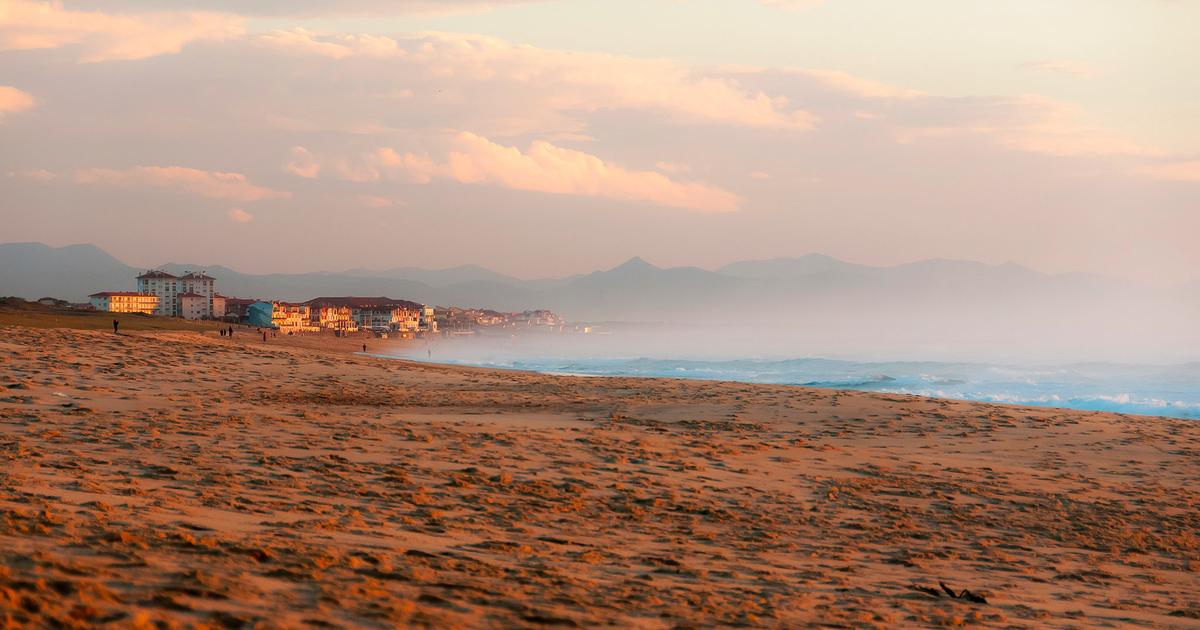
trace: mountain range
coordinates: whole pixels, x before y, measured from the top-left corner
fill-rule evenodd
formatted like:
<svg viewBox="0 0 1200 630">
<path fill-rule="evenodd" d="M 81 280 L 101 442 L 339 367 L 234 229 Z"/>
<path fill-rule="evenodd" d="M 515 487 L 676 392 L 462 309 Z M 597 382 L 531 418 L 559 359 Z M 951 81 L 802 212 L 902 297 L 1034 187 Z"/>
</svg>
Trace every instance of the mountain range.
<svg viewBox="0 0 1200 630">
<path fill-rule="evenodd" d="M 841 337 L 940 344 L 1018 344 L 1070 342 L 1082 348 L 1099 343 L 1122 345 L 1162 333 L 1192 329 L 1200 310 L 1200 291 L 1195 283 L 1171 290 L 1154 289 L 1091 274 L 1045 274 L 1014 264 L 990 265 L 978 262 L 936 259 L 889 267 L 860 265 L 817 254 L 798 257 L 735 262 L 715 270 L 687 267 L 660 268 L 637 257 L 611 269 L 557 279 L 523 280 L 472 265 L 441 269 L 406 267 L 286 274 L 247 274 L 217 265 L 169 263 L 157 267 L 176 274 L 200 269 L 217 278 L 218 291 L 227 296 L 300 301 L 323 295 L 385 295 L 429 304 L 481 307 L 509 311 L 547 307 L 576 322 L 651 322 L 704 326 L 712 330 L 769 330 L 778 337 L 830 340 Z M 0 243 L 0 294 L 32 298 L 51 296 L 79 302 L 98 290 L 133 290 L 135 276 L 146 270 L 129 266 L 91 244 L 53 248 L 39 243 Z M 1166 344 L 1178 344 L 1179 335 L 1170 335 Z"/>
</svg>

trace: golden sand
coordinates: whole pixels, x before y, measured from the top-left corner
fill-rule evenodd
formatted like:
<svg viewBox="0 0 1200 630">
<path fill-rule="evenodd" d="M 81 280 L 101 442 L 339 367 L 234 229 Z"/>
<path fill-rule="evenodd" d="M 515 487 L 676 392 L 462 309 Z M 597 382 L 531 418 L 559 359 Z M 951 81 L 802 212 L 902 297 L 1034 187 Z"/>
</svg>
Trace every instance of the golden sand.
<svg viewBox="0 0 1200 630">
<path fill-rule="evenodd" d="M 614 626 L 623 628 L 971 625 L 989 627 L 1200 627 L 1200 424 L 1188 421 L 788 387 L 662 379 L 578 378 L 407 363 L 297 346 L 286 339 L 224 338 L 181 332 L 131 334 L 0 328 L 0 620 L 19 626 L 388 627 Z M 937 582 L 959 594 L 965 588 L 988 603 L 950 598 Z"/>
</svg>

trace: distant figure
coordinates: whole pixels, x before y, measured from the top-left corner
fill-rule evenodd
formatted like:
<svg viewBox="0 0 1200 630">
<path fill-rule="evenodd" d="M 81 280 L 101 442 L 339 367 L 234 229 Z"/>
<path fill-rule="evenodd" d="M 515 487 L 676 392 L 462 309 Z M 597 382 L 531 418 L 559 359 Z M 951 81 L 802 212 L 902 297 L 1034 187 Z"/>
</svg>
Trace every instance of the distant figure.
<svg viewBox="0 0 1200 630">
<path fill-rule="evenodd" d="M 226 333 L 226 330 L 223 328 L 218 330 L 221 337 L 224 337 Z"/>
<path fill-rule="evenodd" d="M 232 325 L 228 327 L 228 333 L 229 337 L 232 337 L 234 332 Z"/>
<path fill-rule="evenodd" d="M 262 337 L 264 342 L 266 342 L 268 339 L 267 332 L 265 331 L 263 331 L 263 335 Z"/>
<path fill-rule="evenodd" d="M 368 345 L 364 344 L 362 346 L 362 350 L 365 354 L 367 351 L 367 346 Z"/>
<path fill-rule="evenodd" d="M 119 334 L 119 321 L 115 319 L 113 321 L 113 328 L 114 334 Z"/>
<path fill-rule="evenodd" d="M 428 349 L 427 347 L 427 358 L 431 358 L 431 349 Z"/>
</svg>

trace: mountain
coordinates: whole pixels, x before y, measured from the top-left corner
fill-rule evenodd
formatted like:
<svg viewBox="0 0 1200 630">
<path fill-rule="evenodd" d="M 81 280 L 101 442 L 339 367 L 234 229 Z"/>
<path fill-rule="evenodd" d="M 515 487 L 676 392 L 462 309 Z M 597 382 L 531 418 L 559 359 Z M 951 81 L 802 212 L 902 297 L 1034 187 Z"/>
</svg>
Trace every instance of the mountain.
<svg viewBox="0 0 1200 630">
<path fill-rule="evenodd" d="M 44 297 L 59 297 L 77 302 L 86 301 L 88 295 L 98 291 L 130 288 L 138 270 L 122 263 L 94 245 L 81 244 L 55 248 L 39 243 L 0 243 L 0 295 L 11 295 L 33 299 Z"/>
<path fill-rule="evenodd" d="M 741 261 L 728 264 L 715 271 L 720 274 L 733 277 L 746 278 L 770 278 L 781 279 L 816 274 L 840 273 L 870 269 L 866 266 L 846 262 L 821 254 L 809 254 L 798 258 L 778 258 L 763 260 Z"/>
<path fill-rule="evenodd" d="M 577 277 L 561 286 L 540 292 L 541 303 L 554 310 L 595 321 L 695 321 L 700 312 L 707 312 L 726 295 L 737 288 L 738 279 L 693 267 L 659 268 L 636 256 L 614 268 Z"/>
<path fill-rule="evenodd" d="M 1045 274 L 1012 263 L 993 265 L 969 261 L 935 259 L 889 267 L 863 266 L 816 254 L 804 257 L 735 262 L 713 271 L 692 267 L 662 268 L 636 257 L 610 269 L 565 278 L 524 281 L 473 266 L 434 270 L 412 268 L 290 274 L 246 274 L 222 266 L 172 263 L 163 267 L 174 273 L 202 270 L 217 278 L 217 289 L 226 296 L 301 301 L 324 295 L 382 295 L 434 305 L 494 308 L 505 312 L 548 307 L 573 322 L 671 323 L 669 330 L 704 329 L 702 336 L 679 342 L 681 347 L 697 350 L 725 347 L 736 353 L 824 353 L 832 356 L 859 348 L 859 357 L 899 347 L 892 356 L 980 357 L 982 352 L 1000 350 L 1022 356 L 1135 358 L 1161 348 L 1160 356 L 1185 356 L 1200 345 L 1195 320 L 1200 310 L 1200 291 L 1195 283 L 1166 292 L 1089 274 Z M 55 248 L 35 243 L 0 244 L 0 294 L 32 298 L 51 296 L 82 302 L 90 292 L 133 289 L 139 272 L 90 244 Z M 628 349 L 632 353 L 649 352 L 645 346 Z"/>
<path fill-rule="evenodd" d="M 442 287 L 467 283 L 493 283 L 517 286 L 522 284 L 522 280 L 483 268 L 477 265 L 464 265 L 455 267 L 440 269 L 426 269 L 415 267 L 400 267 L 384 270 L 352 269 L 338 275 L 367 278 L 382 278 L 418 282 L 433 287 Z"/>
</svg>

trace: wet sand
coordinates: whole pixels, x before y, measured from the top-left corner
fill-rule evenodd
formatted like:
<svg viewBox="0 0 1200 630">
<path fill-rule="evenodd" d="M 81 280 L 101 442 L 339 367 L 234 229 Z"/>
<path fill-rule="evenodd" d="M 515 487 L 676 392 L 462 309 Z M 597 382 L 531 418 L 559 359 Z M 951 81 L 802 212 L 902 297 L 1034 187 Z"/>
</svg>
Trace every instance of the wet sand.
<svg viewBox="0 0 1200 630">
<path fill-rule="evenodd" d="M 664 379 L 576 378 L 402 362 L 243 336 L 228 339 L 185 332 L 128 333 L 0 328 L 0 619 L 17 626 L 210 627 L 585 627 L 656 628 L 744 626 L 1200 627 L 1200 424 L 1190 421 L 790 387 Z M 980 597 L 956 599 L 941 591 L 938 582 Z"/>
</svg>

